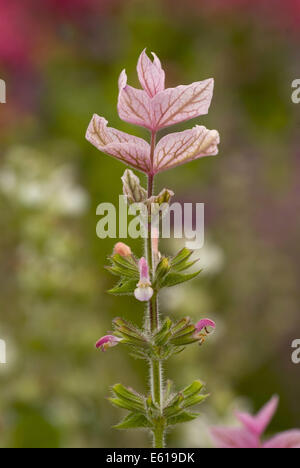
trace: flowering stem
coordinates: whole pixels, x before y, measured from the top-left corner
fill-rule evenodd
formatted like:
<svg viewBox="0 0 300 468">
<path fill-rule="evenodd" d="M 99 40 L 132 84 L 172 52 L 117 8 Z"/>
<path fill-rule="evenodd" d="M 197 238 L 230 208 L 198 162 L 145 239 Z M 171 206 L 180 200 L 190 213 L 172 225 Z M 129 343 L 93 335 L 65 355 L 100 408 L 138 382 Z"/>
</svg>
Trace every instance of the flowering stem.
<svg viewBox="0 0 300 468">
<path fill-rule="evenodd" d="M 157 407 L 159 407 L 162 414 L 162 361 L 155 359 L 150 359 L 150 372 L 151 390 L 152 398 Z M 151 299 L 148 303 L 148 307 L 150 330 L 151 334 L 155 332 L 159 325 L 159 313 L 157 293 L 155 291 Z M 146 240 L 146 250 L 147 260 L 153 281 L 154 271 L 154 267 L 152 246 L 151 225 L 151 218 L 149 218 L 148 225 L 148 234 Z M 164 447 L 164 425 L 163 418 L 156 421 L 156 426 L 154 430 L 154 448 L 160 448 Z M 153 197 L 153 188 L 154 176 L 150 173 L 148 176 L 148 198 Z M 156 132 L 151 132 L 151 161 L 153 160 L 156 138 Z"/>
</svg>

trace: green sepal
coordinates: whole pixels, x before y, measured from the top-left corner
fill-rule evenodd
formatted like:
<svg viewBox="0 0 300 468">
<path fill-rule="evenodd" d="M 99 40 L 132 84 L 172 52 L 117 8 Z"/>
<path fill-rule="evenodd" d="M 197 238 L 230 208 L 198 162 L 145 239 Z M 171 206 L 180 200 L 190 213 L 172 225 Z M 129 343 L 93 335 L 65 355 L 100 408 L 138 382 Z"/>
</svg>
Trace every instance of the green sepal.
<svg viewBox="0 0 300 468">
<path fill-rule="evenodd" d="M 185 317 L 183 318 L 174 324 L 172 328 L 171 327 L 172 334 L 174 334 L 178 332 L 187 326 L 190 322 L 190 318 L 189 317 Z"/>
<path fill-rule="evenodd" d="M 166 343 L 171 336 L 171 334 L 170 329 L 172 325 L 172 321 L 167 317 L 158 332 L 157 331 L 154 337 L 154 341 L 155 345 L 160 346 Z"/>
<path fill-rule="evenodd" d="M 158 264 L 155 273 L 154 283 L 153 281 L 154 288 L 156 286 L 160 287 L 164 279 L 169 272 L 171 267 L 169 260 L 167 257 L 163 257 Z"/>
<path fill-rule="evenodd" d="M 121 429 L 126 429 L 147 428 L 151 428 L 153 427 L 151 423 L 145 416 L 141 414 L 132 413 L 128 415 L 121 421 L 116 425 L 113 426 L 113 428 L 123 430 Z"/>
<path fill-rule="evenodd" d="M 172 334 L 172 338 L 170 338 L 170 343 L 176 346 L 184 346 L 188 344 L 194 343 L 199 341 L 199 339 L 195 334 L 196 330 L 194 325 L 187 325 L 187 326 L 183 328 L 173 335 Z"/>
</svg>

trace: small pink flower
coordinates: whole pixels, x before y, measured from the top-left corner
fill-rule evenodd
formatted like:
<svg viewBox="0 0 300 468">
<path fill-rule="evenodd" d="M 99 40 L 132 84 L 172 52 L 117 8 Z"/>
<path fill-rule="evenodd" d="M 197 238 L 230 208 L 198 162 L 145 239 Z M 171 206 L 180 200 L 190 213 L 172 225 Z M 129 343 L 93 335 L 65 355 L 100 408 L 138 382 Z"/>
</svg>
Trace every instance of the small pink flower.
<svg viewBox="0 0 300 468">
<path fill-rule="evenodd" d="M 214 321 L 213 321 L 209 319 L 201 319 L 195 326 L 196 330 L 198 333 L 202 331 L 204 328 L 207 333 L 210 331 L 207 329 L 211 328 L 215 329 L 216 326 Z"/>
<path fill-rule="evenodd" d="M 153 63 L 149 58 L 144 50 L 140 56 L 137 68 L 138 76 L 143 89 L 137 89 L 127 85 L 127 76 L 124 69 L 121 73 L 119 79 L 118 111 L 121 119 L 147 128 L 152 132 L 156 132 L 160 129 L 207 113 L 211 102 L 213 91 L 213 79 L 193 83 L 189 85 L 181 85 L 175 88 L 164 89 L 165 74 L 157 56 L 153 53 Z M 220 141 L 219 134 L 216 130 L 208 130 L 203 126 L 197 125 L 192 129 L 170 134 L 161 138 L 155 148 L 153 157 L 150 156 L 150 146 L 145 140 L 109 127 L 105 119 L 95 114 L 88 127 L 86 135 L 87 140 L 99 150 L 116 158 L 128 165 L 147 174 L 152 175 L 202 157 L 216 155 L 218 151 L 218 145 Z"/>
<path fill-rule="evenodd" d="M 149 268 L 146 260 L 143 256 L 139 261 L 139 263 L 140 279 L 134 292 L 136 299 L 143 302 L 148 301 L 150 300 L 153 294 L 153 290 L 151 286 L 150 278 L 149 273 Z"/>
<path fill-rule="evenodd" d="M 195 327 L 196 331 L 195 332 L 195 337 L 199 339 L 199 344 L 201 345 L 205 340 L 207 336 L 211 333 L 211 329 L 215 329 L 216 326 L 214 321 L 211 320 L 206 318 L 207 319 L 202 319 L 196 323 Z"/>
<path fill-rule="evenodd" d="M 123 257 L 127 257 L 132 255 L 132 253 L 130 247 L 125 244 L 121 242 L 118 242 L 114 247 L 113 253 L 116 254 L 118 254 Z"/>
<path fill-rule="evenodd" d="M 262 443 L 261 437 L 272 418 L 278 406 L 278 397 L 274 396 L 255 416 L 247 413 L 238 412 L 236 415 L 239 420 L 242 424 L 242 427 L 231 428 L 229 427 L 216 427 L 212 428 L 211 433 L 214 441 L 218 448 L 300 448 L 300 430 L 296 429 L 283 432 L 276 435 L 267 441 Z"/>
<path fill-rule="evenodd" d="M 97 349 L 101 349 L 102 352 L 105 352 L 108 348 L 116 346 L 122 339 L 117 337 L 113 335 L 105 335 L 97 341 L 96 346 Z"/>
</svg>

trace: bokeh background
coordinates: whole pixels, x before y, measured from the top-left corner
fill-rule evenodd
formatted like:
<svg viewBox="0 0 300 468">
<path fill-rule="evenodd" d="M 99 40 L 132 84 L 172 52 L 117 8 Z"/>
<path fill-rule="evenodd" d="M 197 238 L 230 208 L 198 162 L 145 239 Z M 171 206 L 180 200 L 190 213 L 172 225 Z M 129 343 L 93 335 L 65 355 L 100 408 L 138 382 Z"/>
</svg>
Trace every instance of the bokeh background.
<svg viewBox="0 0 300 468">
<path fill-rule="evenodd" d="M 147 370 L 143 362 L 132 360 L 120 346 L 104 354 L 95 352 L 94 342 L 110 328 L 113 317 L 120 316 L 142 323 L 143 306 L 130 297 L 110 297 L 106 292 L 115 280 L 102 268 L 116 241 L 96 238 L 96 206 L 103 201 L 117 202 L 124 165 L 98 152 L 83 138 L 91 115 L 95 112 L 106 117 L 112 126 L 143 136 L 148 134 L 119 120 L 116 109 L 118 74 L 126 66 L 131 84 L 138 85 L 135 70 L 138 54 L 146 47 L 159 55 L 167 73 L 167 86 L 174 86 L 211 77 L 215 77 L 215 92 L 209 115 L 170 130 L 184 129 L 197 122 L 220 131 L 222 141 L 219 157 L 202 159 L 158 176 L 157 189 L 168 187 L 175 191 L 177 200 L 206 203 L 206 243 L 199 253 L 204 270 L 199 279 L 167 291 L 160 299 L 164 312 L 174 318 L 189 314 L 194 320 L 207 316 L 217 321 L 217 331 L 202 348 L 192 347 L 168 363 L 167 374 L 179 388 L 200 377 L 212 395 L 202 407 L 203 416 L 198 421 L 181 426 L 169 435 L 168 444 L 173 447 L 210 447 L 208 427 L 218 423 L 233 423 L 233 408 L 256 410 L 275 393 L 280 394 L 280 406 L 269 432 L 300 426 L 300 367 L 291 363 L 291 341 L 300 337 L 300 217 L 299 107 L 291 102 L 291 82 L 299 76 L 300 1 L 296 0 L 274 1 L 126 0 L 0 0 L 0 77 L 7 82 L 7 104 L 0 104 L 0 337 L 7 342 L 7 364 L 0 366 L 0 447 L 139 447 L 149 444 L 147 433 L 116 431 L 110 428 L 123 415 L 106 401 L 110 386 L 118 381 L 146 392 Z M 165 247 L 170 253 L 182 246 L 170 240 Z M 140 242 L 130 243 L 138 255 L 143 251 Z"/>
</svg>

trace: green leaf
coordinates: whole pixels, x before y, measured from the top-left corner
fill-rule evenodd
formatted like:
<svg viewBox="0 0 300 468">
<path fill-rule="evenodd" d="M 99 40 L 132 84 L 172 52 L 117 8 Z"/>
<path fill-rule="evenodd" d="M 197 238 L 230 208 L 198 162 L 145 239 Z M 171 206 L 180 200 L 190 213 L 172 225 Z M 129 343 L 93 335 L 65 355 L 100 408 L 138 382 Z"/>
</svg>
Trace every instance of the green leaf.
<svg viewBox="0 0 300 468">
<path fill-rule="evenodd" d="M 112 388 L 112 389 L 116 396 L 136 403 L 140 405 L 143 410 L 144 408 L 144 402 L 143 397 L 133 390 L 125 387 L 121 384 L 115 384 Z"/>
<path fill-rule="evenodd" d="M 136 274 L 137 277 L 139 277 L 139 271 L 137 265 L 132 258 L 133 257 L 129 257 L 130 259 L 125 258 L 118 254 L 116 254 L 111 257 L 111 261 L 117 265 L 119 265 L 119 266 L 129 270 Z"/>
<path fill-rule="evenodd" d="M 175 416 L 173 416 L 167 419 L 167 423 L 169 426 L 187 422 L 189 422 L 197 418 L 200 414 L 201 413 L 193 413 L 186 411 L 184 411 L 179 414 Z"/>
<path fill-rule="evenodd" d="M 188 398 L 184 400 L 183 404 L 182 402 L 182 407 L 185 408 L 196 405 L 200 403 L 206 399 L 209 395 L 207 394 L 205 395 L 195 395 Z"/>
<path fill-rule="evenodd" d="M 199 270 L 199 271 L 190 274 L 172 273 L 172 272 L 167 275 L 164 279 L 161 285 L 161 287 L 171 287 L 176 285 L 190 280 L 196 277 L 203 270 Z"/>
<path fill-rule="evenodd" d="M 172 267 L 175 267 L 188 260 L 191 255 L 192 255 L 193 251 L 189 249 L 185 248 L 184 248 L 173 258 L 171 263 Z"/>
<path fill-rule="evenodd" d="M 108 400 L 115 406 L 121 408 L 129 410 L 129 411 L 134 412 L 139 411 L 137 412 L 142 413 L 144 412 L 144 408 L 141 408 L 139 404 L 136 403 L 123 398 L 109 398 Z"/>
<path fill-rule="evenodd" d="M 151 423 L 144 415 L 133 413 L 132 413 L 127 416 L 119 423 L 117 425 L 113 426 L 113 428 L 120 429 L 126 429 L 145 428 L 152 428 L 152 424 Z"/>
<path fill-rule="evenodd" d="M 190 385 L 183 389 L 181 392 L 184 396 L 186 398 L 188 398 L 194 395 L 199 393 L 203 387 L 204 386 L 202 382 L 198 380 L 196 380 Z"/>
<path fill-rule="evenodd" d="M 200 260 L 198 259 L 195 260 L 190 262 L 184 262 L 181 264 L 177 266 L 172 268 L 172 271 L 177 272 L 177 273 L 188 269 L 189 268 L 190 268 L 194 265 Z"/>
<path fill-rule="evenodd" d="M 116 295 L 131 294 L 133 293 L 136 288 L 137 281 L 134 279 L 131 280 L 123 280 L 114 287 L 112 289 L 108 290 L 108 293 Z"/>
<path fill-rule="evenodd" d="M 122 267 L 118 265 L 114 265 L 112 266 L 105 266 L 104 268 L 111 273 L 116 276 L 131 278 L 135 278 L 136 283 L 138 279 L 138 276 L 132 271 L 128 269 Z"/>
</svg>

